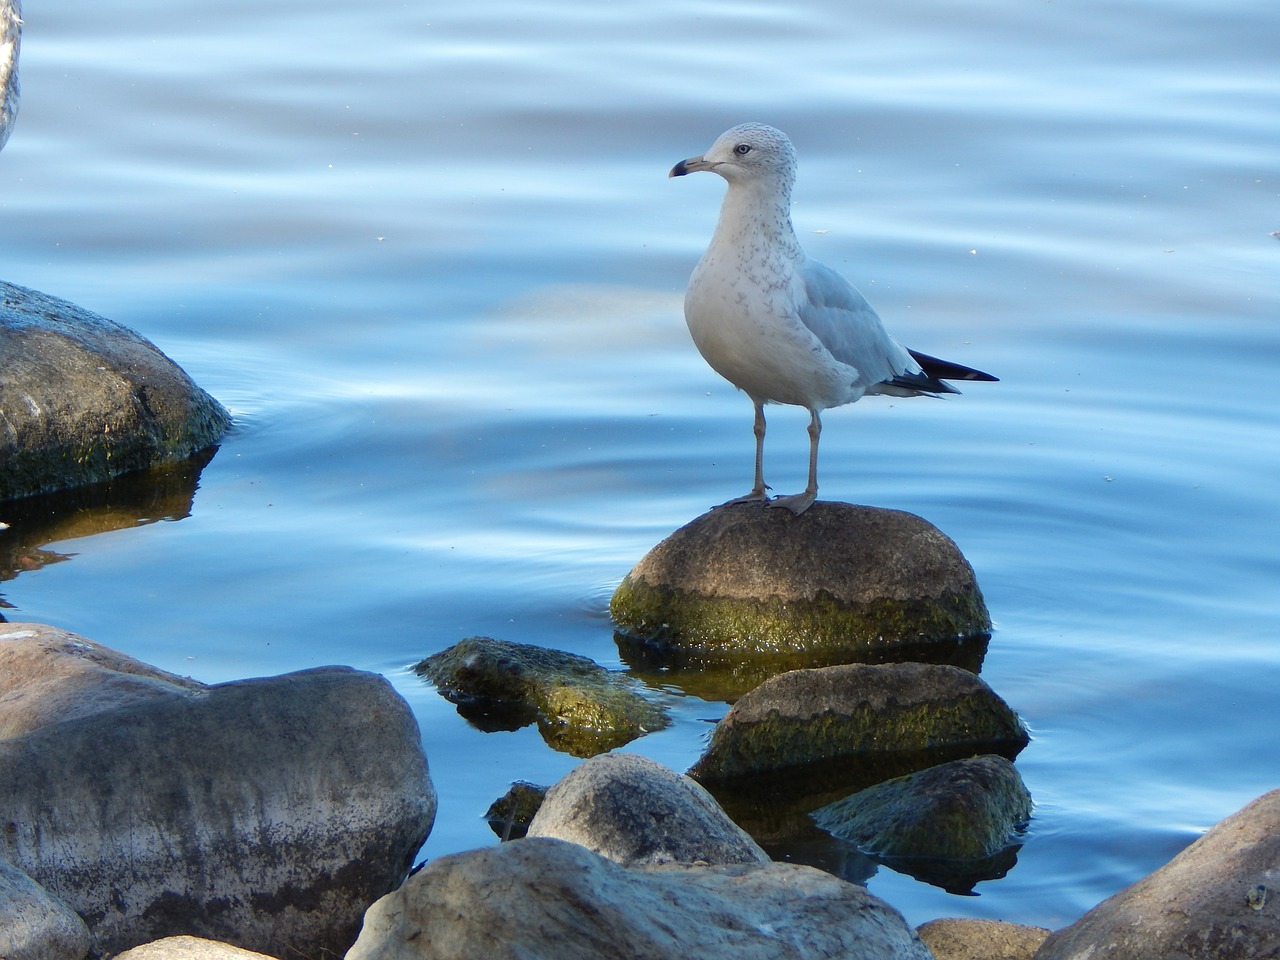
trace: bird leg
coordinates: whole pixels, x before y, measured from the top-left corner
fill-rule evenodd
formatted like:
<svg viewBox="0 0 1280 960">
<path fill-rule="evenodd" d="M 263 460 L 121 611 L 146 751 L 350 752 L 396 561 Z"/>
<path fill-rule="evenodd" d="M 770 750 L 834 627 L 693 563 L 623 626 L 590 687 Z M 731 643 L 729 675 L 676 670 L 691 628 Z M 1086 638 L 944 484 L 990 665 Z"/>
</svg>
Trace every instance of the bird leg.
<svg viewBox="0 0 1280 960">
<path fill-rule="evenodd" d="M 753 400 L 755 411 L 755 417 L 753 430 L 756 440 L 754 484 L 752 490 L 747 494 L 730 500 L 717 506 L 727 506 L 741 503 L 767 501 L 768 497 L 766 493 L 768 488 L 763 479 L 763 448 L 766 430 L 766 425 L 762 401 Z"/>
<path fill-rule="evenodd" d="M 810 439 L 810 451 L 808 485 L 803 493 L 775 498 L 768 503 L 772 507 L 784 507 L 799 516 L 815 502 L 817 490 L 817 462 L 819 441 L 822 427 L 818 409 L 811 409 L 811 422 L 808 428 Z"/>
</svg>

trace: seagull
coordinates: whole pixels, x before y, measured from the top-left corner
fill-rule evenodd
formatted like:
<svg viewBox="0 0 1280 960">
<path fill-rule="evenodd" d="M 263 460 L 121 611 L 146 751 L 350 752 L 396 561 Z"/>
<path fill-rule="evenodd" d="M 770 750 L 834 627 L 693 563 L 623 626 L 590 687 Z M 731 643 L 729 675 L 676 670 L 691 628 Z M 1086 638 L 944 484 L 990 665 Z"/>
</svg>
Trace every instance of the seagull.
<svg viewBox="0 0 1280 960">
<path fill-rule="evenodd" d="M 909 350 L 892 338 L 864 296 L 837 272 L 804 254 L 789 217 L 797 164 L 795 150 L 785 133 L 762 123 L 744 123 L 723 133 L 705 154 L 680 161 L 669 172 L 671 178 L 708 170 L 727 180 L 727 191 L 711 243 L 692 273 L 685 296 L 685 317 L 694 342 L 709 366 L 749 396 L 754 405 L 756 446 L 754 484 L 750 492 L 719 506 L 759 501 L 800 514 L 812 506 L 817 494 L 817 463 L 822 410 L 855 402 L 866 395 L 929 396 L 959 392 L 944 380 L 998 380 L 989 374 Z M 807 488 L 801 493 L 769 499 L 762 469 L 766 403 L 798 405 L 810 411 L 810 456 Z"/>
<path fill-rule="evenodd" d="M 0 150 L 5 146 L 18 110 L 19 98 L 18 59 L 22 24 L 20 0 L 0 0 L 0 94 Z"/>
</svg>

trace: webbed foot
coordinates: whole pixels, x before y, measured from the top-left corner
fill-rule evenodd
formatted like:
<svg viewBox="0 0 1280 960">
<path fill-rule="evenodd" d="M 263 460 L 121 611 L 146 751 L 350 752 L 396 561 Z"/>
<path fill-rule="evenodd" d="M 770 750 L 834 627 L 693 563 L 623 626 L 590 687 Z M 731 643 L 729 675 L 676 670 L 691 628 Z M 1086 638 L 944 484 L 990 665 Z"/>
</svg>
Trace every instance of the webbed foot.
<svg viewBox="0 0 1280 960">
<path fill-rule="evenodd" d="M 747 494 L 729 500 L 715 506 L 711 509 L 717 509 L 739 504 L 765 502 L 770 501 L 766 491 L 770 488 L 766 486 L 758 488 L 754 488 Z"/>
<path fill-rule="evenodd" d="M 816 491 L 808 490 L 798 494 L 785 496 L 780 496 L 768 501 L 768 507 L 781 507 L 789 510 L 795 515 L 800 515 L 810 507 L 816 500 Z"/>
</svg>

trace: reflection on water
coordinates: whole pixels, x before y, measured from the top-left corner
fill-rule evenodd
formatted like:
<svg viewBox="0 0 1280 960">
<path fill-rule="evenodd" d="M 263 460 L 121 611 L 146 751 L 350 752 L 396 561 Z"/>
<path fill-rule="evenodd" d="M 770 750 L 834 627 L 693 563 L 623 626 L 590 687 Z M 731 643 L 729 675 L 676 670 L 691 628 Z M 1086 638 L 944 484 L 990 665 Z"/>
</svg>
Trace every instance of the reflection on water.
<svg viewBox="0 0 1280 960">
<path fill-rule="evenodd" d="M 137 527 L 161 521 L 177 521 L 190 516 L 201 473 L 219 449 L 214 445 L 182 461 L 123 476 L 106 482 L 59 493 L 34 496 L 0 503 L 0 516 L 9 527 L 0 533 L 0 581 L 11 580 L 22 574 L 71 559 L 77 554 L 48 549 L 49 545 Z M 0 606 L 9 606 L 0 595 Z"/>
<path fill-rule="evenodd" d="M 708 661 L 687 650 L 642 641 L 615 630 L 613 635 L 621 658 L 633 676 L 655 687 L 674 685 L 686 694 L 705 700 L 732 703 L 767 680 L 786 670 L 833 665 L 846 662 L 881 663 L 914 662 L 957 666 L 979 675 L 991 638 L 989 634 L 923 643 L 902 642 L 890 645 L 882 641 L 855 658 L 825 661 L 812 657 L 772 655 L 766 660 L 716 658 Z"/>
</svg>

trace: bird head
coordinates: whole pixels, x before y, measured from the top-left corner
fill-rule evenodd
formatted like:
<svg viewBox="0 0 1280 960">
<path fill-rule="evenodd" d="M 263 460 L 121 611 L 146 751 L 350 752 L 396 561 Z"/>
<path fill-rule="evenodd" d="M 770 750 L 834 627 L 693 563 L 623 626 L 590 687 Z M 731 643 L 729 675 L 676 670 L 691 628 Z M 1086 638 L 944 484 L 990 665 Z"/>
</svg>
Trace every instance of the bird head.
<svg viewBox="0 0 1280 960">
<path fill-rule="evenodd" d="M 796 163 L 796 152 L 787 136 L 773 127 L 759 123 L 745 123 L 734 127 L 722 134 L 705 154 L 680 161 L 670 170 L 669 177 L 681 176 L 700 171 L 715 172 L 731 184 L 753 180 L 774 179 L 790 184 L 794 179 Z"/>
</svg>

